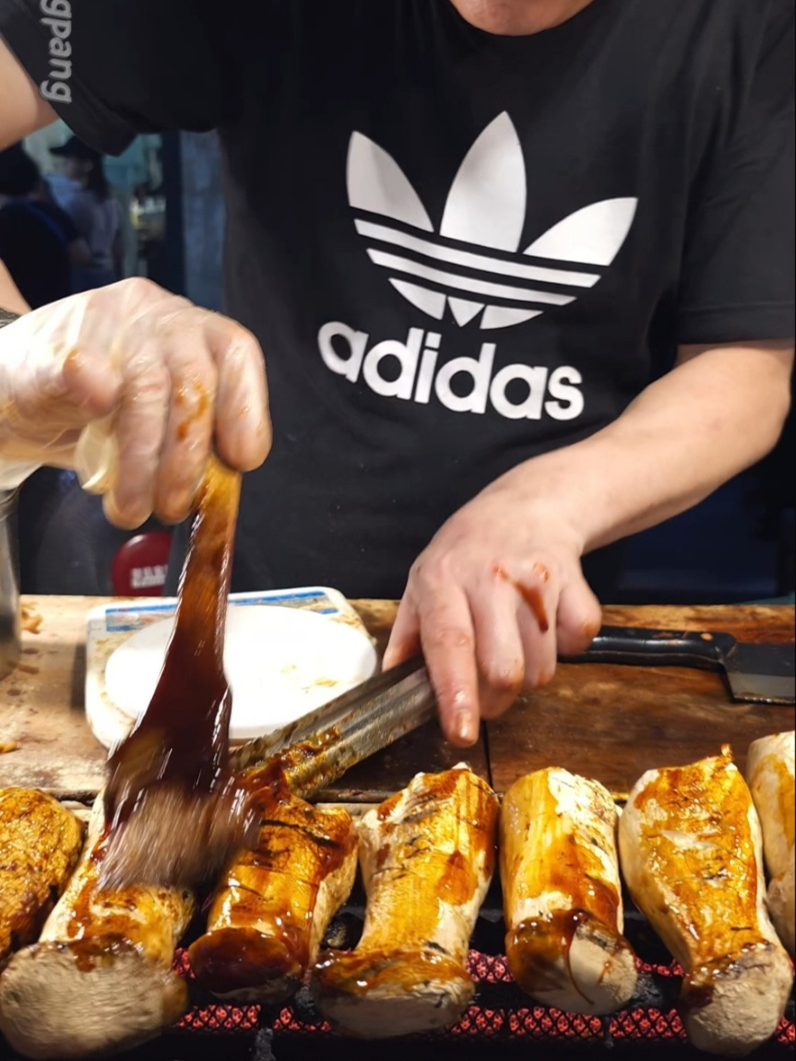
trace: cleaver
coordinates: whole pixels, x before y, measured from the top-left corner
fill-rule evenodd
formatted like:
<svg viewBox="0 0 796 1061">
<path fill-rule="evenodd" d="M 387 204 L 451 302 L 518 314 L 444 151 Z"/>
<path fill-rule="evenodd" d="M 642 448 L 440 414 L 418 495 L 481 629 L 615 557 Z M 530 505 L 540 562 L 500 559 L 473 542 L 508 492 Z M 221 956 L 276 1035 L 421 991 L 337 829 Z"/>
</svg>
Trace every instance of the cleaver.
<svg viewBox="0 0 796 1061">
<path fill-rule="evenodd" d="M 733 636 L 725 632 L 661 630 L 641 628 L 604 626 L 583 654 L 561 657 L 561 662 L 600 662 L 651 666 L 672 665 L 717 671 L 725 673 L 733 700 L 769 704 L 794 705 L 796 690 L 794 674 L 794 644 L 763 644 L 738 642 Z"/>
</svg>

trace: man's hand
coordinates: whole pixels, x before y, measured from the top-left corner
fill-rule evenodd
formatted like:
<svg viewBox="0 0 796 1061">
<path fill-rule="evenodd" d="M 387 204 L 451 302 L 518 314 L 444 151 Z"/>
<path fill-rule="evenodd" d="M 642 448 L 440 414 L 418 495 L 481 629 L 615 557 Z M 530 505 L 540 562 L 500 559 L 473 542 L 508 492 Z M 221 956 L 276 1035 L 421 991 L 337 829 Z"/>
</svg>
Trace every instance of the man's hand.
<svg viewBox="0 0 796 1061">
<path fill-rule="evenodd" d="M 422 650 L 439 704 L 441 724 L 446 737 L 456 745 L 470 745 L 478 739 L 479 718 L 492 718 L 506 711 L 522 689 L 533 689 L 552 680 L 558 655 L 584 651 L 600 628 L 601 607 L 584 579 L 580 563 L 582 547 L 574 532 L 551 513 L 535 512 L 521 492 L 507 480 L 495 483 L 458 512 L 443 526 L 412 567 L 384 661 L 387 668 Z"/>
<path fill-rule="evenodd" d="M 94 420 L 113 415 L 120 457 L 115 482 L 105 499 L 106 513 L 113 522 L 128 529 L 138 526 L 154 513 L 165 522 L 176 522 L 187 516 L 211 448 L 233 467 L 245 471 L 260 465 L 268 453 L 271 439 L 263 356 L 255 337 L 233 321 L 197 307 L 143 279 L 129 279 L 99 290 L 76 295 L 29 313 L 0 330 L 0 457 L 73 467 L 75 446 L 83 428 Z"/>
</svg>

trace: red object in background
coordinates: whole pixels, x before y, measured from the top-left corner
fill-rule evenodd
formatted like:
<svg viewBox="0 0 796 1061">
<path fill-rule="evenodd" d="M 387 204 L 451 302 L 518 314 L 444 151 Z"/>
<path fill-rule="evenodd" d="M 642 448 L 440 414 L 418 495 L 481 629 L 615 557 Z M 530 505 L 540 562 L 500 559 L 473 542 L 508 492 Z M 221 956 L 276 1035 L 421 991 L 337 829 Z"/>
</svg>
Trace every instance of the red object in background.
<svg viewBox="0 0 796 1061">
<path fill-rule="evenodd" d="M 130 539 L 117 550 L 112 560 L 111 571 L 113 593 L 118 596 L 161 596 L 165 582 L 168 559 L 171 547 L 171 535 L 165 532 L 153 531 L 140 534 Z"/>
</svg>

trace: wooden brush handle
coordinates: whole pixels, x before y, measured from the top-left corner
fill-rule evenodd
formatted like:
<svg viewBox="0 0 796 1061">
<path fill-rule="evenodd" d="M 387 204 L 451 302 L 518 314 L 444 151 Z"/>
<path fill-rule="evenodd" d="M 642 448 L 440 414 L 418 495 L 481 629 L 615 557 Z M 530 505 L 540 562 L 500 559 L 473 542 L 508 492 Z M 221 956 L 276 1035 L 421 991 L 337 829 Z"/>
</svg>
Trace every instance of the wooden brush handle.
<svg viewBox="0 0 796 1061">
<path fill-rule="evenodd" d="M 241 475 L 225 466 L 216 456 L 211 456 L 198 492 L 196 513 L 192 527 L 189 547 L 180 582 L 173 640 L 184 639 L 194 646 L 194 658 L 210 666 L 214 669 L 223 669 L 223 645 L 235 531 L 241 486 Z"/>
<path fill-rule="evenodd" d="M 231 695 L 223 667 L 224 631 L 241 477 L 226 467 L 216 458 L 211 456 L 198 495 L 198 505 L 191 529 L 190 544 L 180 584 L 176 618 L 158 683 L 149 705 L 126 740 L 111 754 L 105 803 L 108 821 L 126 817 L 146 787 L 156 781 L 171 781 L 184 791 L 211 792 L 226 772 Z"/>
</svg>

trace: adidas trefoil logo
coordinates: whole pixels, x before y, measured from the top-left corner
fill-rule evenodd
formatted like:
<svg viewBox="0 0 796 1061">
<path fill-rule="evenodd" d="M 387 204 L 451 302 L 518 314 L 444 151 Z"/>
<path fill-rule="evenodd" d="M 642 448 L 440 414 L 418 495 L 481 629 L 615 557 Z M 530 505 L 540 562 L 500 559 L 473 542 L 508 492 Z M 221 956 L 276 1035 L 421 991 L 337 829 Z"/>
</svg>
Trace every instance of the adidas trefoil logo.
<svg viewBox="0 0 796 1061">
<path fill-rule="evenodd" d="M 594 286 L 621 248 L 632 224 L 638 199 L 616 198 L 593 203 L 564 218 L 518 253 L 525 221 L 527 185 L 524 158 L 515 127 L 505 111 L 484 129 L 465 157 L 449 191 L 438 236 L 421 201 L 396 161 L 380 146 L 358 131 L 352 134 L 348 149 L 347 182 L 349 204 L 357 213 L 355 229 L 367 241 L 370 260 L 387 271 L 390 283 L 404 298 L 435 320 L 443 320 L 447 306 L 460 327 L 481 315 L 481 330 L 509 327 L 530 320 L 549 309 L 574 302 L 579 292 Z M 550 261 L 566 263 L 565 269 L 548 265 Z M 480 251 L 465 249 L 454 244 L 471 244 Z"/>
</svg>

